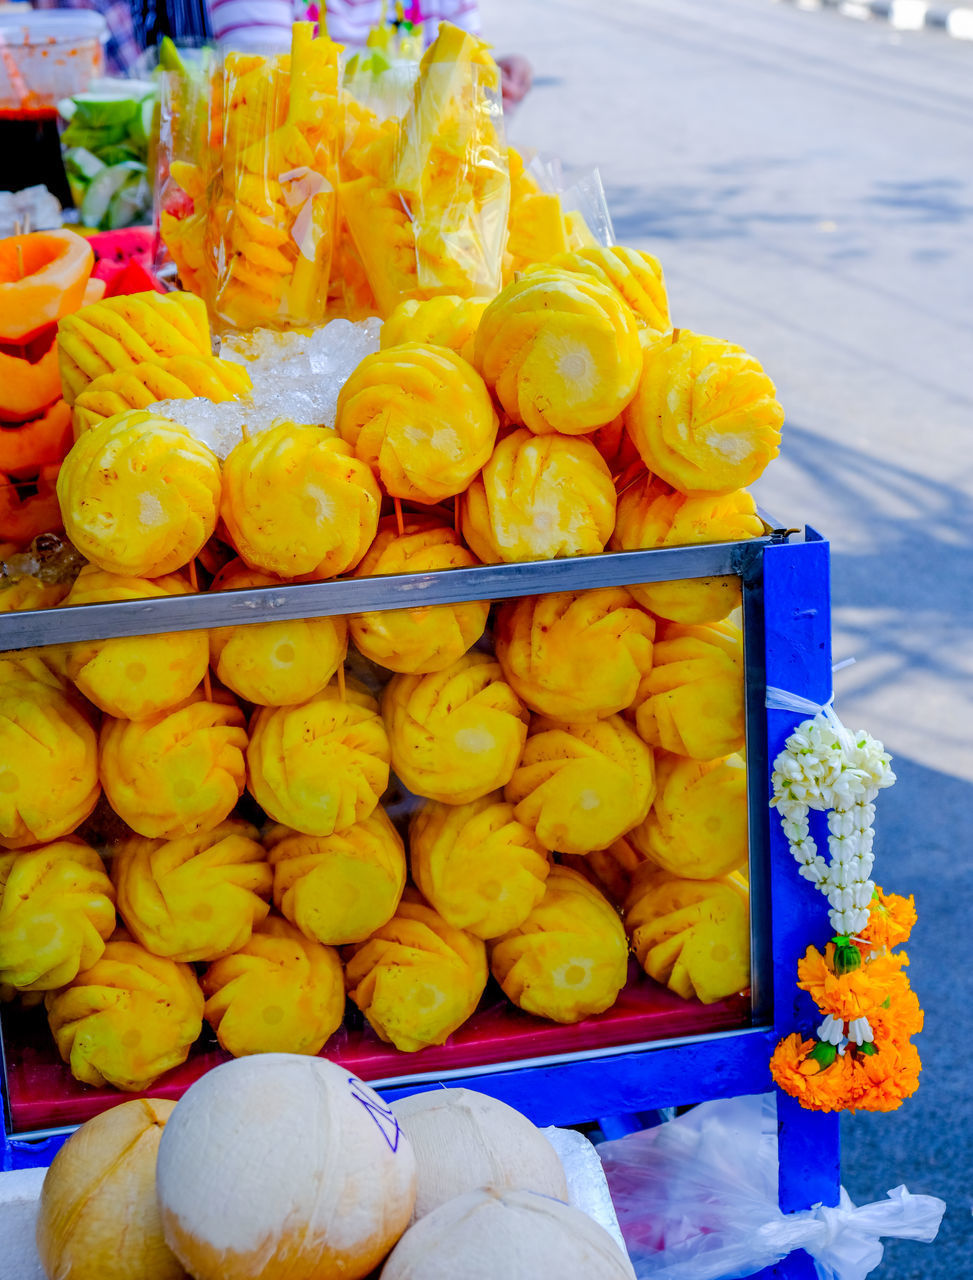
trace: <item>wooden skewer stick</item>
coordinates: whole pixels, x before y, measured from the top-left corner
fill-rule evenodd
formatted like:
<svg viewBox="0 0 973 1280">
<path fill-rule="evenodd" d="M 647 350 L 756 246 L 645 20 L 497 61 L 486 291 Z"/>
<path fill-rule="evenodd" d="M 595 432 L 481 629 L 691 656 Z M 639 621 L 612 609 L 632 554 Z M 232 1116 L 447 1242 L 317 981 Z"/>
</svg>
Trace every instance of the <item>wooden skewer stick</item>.
<svg viewBox="0 0 973 1280">
<path fill-rule="evenodd" d="M 344 662 L 338 665 L 336 673 L 337 682 L 339 694 L 339 698 L 343 703 L 346 699 L 346 692 Z"/>
<path fill-rule="evenodd" d="M 672 345 L 674 345 L 679 341 L 681 334 L 681 328 L 675 327 L 672 331 Z"/>
<path fill-rule="evenodd" d="M 404 535 L 404 523 L 402 505 L 399 497 L 393 497 L 393 503 L 397 527 L 399 536 Z"/>
</svg>

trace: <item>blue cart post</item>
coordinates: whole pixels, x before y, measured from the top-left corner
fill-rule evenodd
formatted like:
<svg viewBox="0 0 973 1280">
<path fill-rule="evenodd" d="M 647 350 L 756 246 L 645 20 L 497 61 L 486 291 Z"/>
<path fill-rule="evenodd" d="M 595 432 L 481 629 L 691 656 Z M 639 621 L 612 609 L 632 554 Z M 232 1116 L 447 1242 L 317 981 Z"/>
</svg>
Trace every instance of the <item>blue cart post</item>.
<svg viewBox="0 0 973 1280">
<path fill-rule="evenodd" d="M 828 545 L 812 529 L 801 540 L 789 541 L 777 534 L 743 543 L 625 553 L 548 562 L 479 567 L 442 573 L 304 584 L 147 601 L 90 605 L 56 610 L 11 615 L 0 618 L 0 649 L 50 643 L 54 625 L 58 641 L 256 623 L 272 617 L 311 617 L 470 599 L 502 599 L 526 594 L 739 573 L 743 584 L 747 682 L 747 742 L 751 860 L 753 984 L 752 1027 L 672 1041 L 520 1063 L 504 1068 L 449 1073 L 451 1084 L 486 1092 L 517 1108 L 539 1125 L 573 1125 L 618 1116 L 616 1131 L 624 1131 L 638 1113 L 771 1090 L 769 1061 L 777 1040 L 797 1029 L 807 1030 L 817 1019 L 812 1001 L 796 988 L 796 964 L 810 943 L 823 945 L 830 933 L 826 902 L 798 873 L 779 825 L 768 807 L 771 764 L 802 716 L 764 708 L 766 686 L 776 686 L 821 704 L 831 696 L 831 666 Z M 779 1206 L 786 1212 L 837 1202 L 839 1191 L 838 1116 L 803 1111 L 793 1099 L 778 1093 Z M 48 1165 L 64 1136 L 11 1137 L 5 1124 L 1 1169 Z M 759 1274 L 789 1280 L 814 1280 L 814 1268 L 808 1255 L 797 1253 Z M 436 1077 L 379 1080 L 375 1086 L 388 1100 L 440 1086 Z"/>
</svg>

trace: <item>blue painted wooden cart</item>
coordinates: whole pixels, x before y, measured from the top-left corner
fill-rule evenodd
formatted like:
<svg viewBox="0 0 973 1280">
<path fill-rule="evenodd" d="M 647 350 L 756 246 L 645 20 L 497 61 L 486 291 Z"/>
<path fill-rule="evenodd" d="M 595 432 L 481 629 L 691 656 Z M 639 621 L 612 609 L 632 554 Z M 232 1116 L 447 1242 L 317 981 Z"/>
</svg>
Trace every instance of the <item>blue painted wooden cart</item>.
<svg viewBox="0 0 973 1280">
<path fill-rule="evenodd" d="M 452 1082 L 493 1094 L 524 1112 L 540 1125 L 578 1125 L 607 1118 L 770 1090 L 768 1062 L 778 1038 L 816 1022 L 811 1001 L 796 989 L 796 964 L 809 942 L 823 943 L 830 933 L 824 899 L 800 876 L 767 803 L 770 765 L 800 716 L 764 708 L 764 688 L 776 685 L 820 704 L 831 696 L 831 670 L 828 547 L 812 529 L 802 535 L 777 531 L 754 541 L 627 553 L 518 565 L 486 566 L 440 573 L 305 584 L 138 602 L 108 603 L 0 616 L 0 651 L 52 643 L 402 607 L 656 581 L 739 575 L 743 590 L 746 664 L 753 984 L 750 1025 L 744 1030 L 505 1064 L 482 1073 L 449 1072 Z M 783 1211 L 837 1203 L 839 1187 L 838 1117 L 806 1112 L 787 1096 L 778 1096 L 780 1178 L 779 1199 Z M 47 1165 L 65 1134 L 11 1134 L 6 1086 L 2 1169 Z M 760 1275 L 810 1280 L 816 1273 L 809 1257 L 799 1252 Z M 379 1082 L 380 1091 L 389 1098 L 436 1086 L 437 1078 L 412 1075 Z"/>
</svg>

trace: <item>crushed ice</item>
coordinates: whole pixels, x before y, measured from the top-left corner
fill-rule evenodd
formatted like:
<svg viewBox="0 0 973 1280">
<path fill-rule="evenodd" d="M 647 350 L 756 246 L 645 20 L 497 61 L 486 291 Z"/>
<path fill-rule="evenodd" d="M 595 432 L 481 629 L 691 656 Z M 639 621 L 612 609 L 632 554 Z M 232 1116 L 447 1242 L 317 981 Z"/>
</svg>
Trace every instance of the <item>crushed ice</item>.
<svg viewBox="0 0 973 1280">
<path fill-rule="evenodd" d="M 281 419 L 300 424 L 334 427 L 338 395 L 346 380 L 364 357 L 378 350 L 382 320 L 373 317 L 357 323 L 338 318 L 315 330 L 281 332 L 265 329 L 226 338 L 221 345 L 220 357 L 246 366 L 254 384 L 251 397 L 217 404 L 203 398 L 161 401 L 149 407 L 152 411 L 183 425 L 223 460 L 243 436 L 244 425 L 249 436 L 261 433 Z"/>
</svg>

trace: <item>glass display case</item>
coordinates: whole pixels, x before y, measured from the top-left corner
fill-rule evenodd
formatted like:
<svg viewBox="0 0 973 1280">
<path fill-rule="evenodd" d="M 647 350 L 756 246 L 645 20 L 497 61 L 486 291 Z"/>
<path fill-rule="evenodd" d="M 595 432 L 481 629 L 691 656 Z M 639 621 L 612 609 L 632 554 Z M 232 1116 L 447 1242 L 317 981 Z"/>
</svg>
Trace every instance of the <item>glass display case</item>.
<svg viewBox="0 0 973 1280">
<path fill-rule="evenodd" d="M 351 639 L 345 664 L 323 657 L 320 675 L 331 695 L 381 714 L 391 739 L 391 774 L 374 787 L 407 857 L 422 811 L 505 803 L 540 845 L 546 871 L 556 865 L 630 921 L 628 966 L 615 995 L 596 1013 L 541 1016 L 508 979 L 496 926 L 480 925 L 475 942 L 493 970 L 470 1012 L 450 1034 L 407 1044 L 363 993 L 361 966 L 342 1020 L 321 1050 L 392 1096 L 451 1080 L 500 1096 L 541 1123 L 566 1124 L 767 1089 L 776 1026 L 789 1030 L 795 1019 L 794 966 L 812 921 L 825 914 L 796 873 L 768 818 L 768 766 L 796 719 L 763 706 L 768 683 L 822 701 L 831 689 L 826 545 L 812 532 L 777 531 L 743 542 L 269 587 L 239 587 L 151 599 L 75 605 L 0 615 L 0 652 L 32 650 L 62 675 L 68 648 L 90 642 L 206 631 L 224 639 L 269 622 L 332 618 L 348 622 Z M 698 743 L 671 751 L 679 710 L 639 715 L 641 705 L 678 685 L 656 663 L 652 689 L 620 651 L 633 637 L 624 627 L 598 630 L 612 608 L 650 617 L 657 653 L 668 643 L 676 670 L 689 680 L 682 644 L 695 627 L 646 614 L 653 587 L 673 583 L 740 596 L 726 633 L 740 623 L 738 704 L 745 743 L 732 742 L 718 722 L 735 697 L 697 701 L 694 716 L 717 759 Z M 114 1088 L 77 1081 L 57 1051 L 43 1003 L 29 995 L 0 1005 L 7 1151 L 28 1150 L 125 1097 Z M 637 881 L 728 883 L 747 906 L 750 982 L 726 978 L 727 990 L 678 965 L 680 927 L 663 924 L 643 947 L 634 928 L 633 875 Z M 152 822 L 151 802 L 117 781 L 142 748 L 130 738 L 115 745 L 115 765 L 105 764 L 106 728 L 102 725 L 101 800 L 75 833 L 99 852 L 111 872 L 114 855 L 140 832 L 143 845 L 172 831 Z M 836 1132 L 830 1117 L 799 1115 L 782 1100 L 781 1125 L 795 1147 L 788 1165 L 798 1199 L 830 1199 L 837 1166 Z M 507 727 L 516 745 L 507 764 L 502 749 L 454 732 L 432 766 L 427 752 L 430 698 L 449 715 L 488 686 L 506 690 Z M 280 789 L 251 757 L 247 788 L 216 821 L 237 820 L 260 833 L 279 879 L 282 863 L 273 848 L 302 822 Z M 211 670 L 194 698 L 233 707 L 240 726 L 267 751 L 267 723 L 296 708 L 259 707 L 246 683 L 228 692 L 211 642 Z M 229 1056 L 210 1019 L 184 1061 L 150 1085 L 153 1096 L 176 1097 L 201 1073 Z M 641 744 L 639 760 L 603 768 L 604 744 L 565 751 L 563 742 L 535 743 L 531 774 L 523 744 L 566 727 L 582 743 L 594 725 Z M 395 620 L 409 617 L 452 665 L 419 675 L 396 670 Z M 710 805 L 694 832 L 677 816 L 660 836 L 657 798 L 653 831 L 644 812 L 679 768 L 684 809 Z M 444 915 L 469 925 L 444 883 L 413 852 L 410 871 Z M 454 780 L 470 776 L 462 751 L 495 771 L 466 792 Z M 458 610 L 472 606 L 481 614 L 453 657 Z M 735 770 L 727 789 L 686 790 L 716 769 Z M 363 943 L 319 935 L 335 943 L 347 972 Z M 683 926 L 700 894 L 666 899 Z M 294 922 L 301 914 L 277 881 L 272 900 Z M 563 768 L 558 792 L 539 789 L 537 762 L 546 780 Z M 604 825 L 599 839 L 584 825 L 592 809 Z M 85 699 L 83 710 L 96 728 L 104 716 Z M 477 687 L 446 679 L 458 666 Z M 572 619 L 556 601 L 581 602 Z M 655 757 L 649 782 L 642 776 L 644 757 Z M 708 950 L 724 961 L 725 936 Z M 206 965 L 196 960 L 193 971 L 206 987 Z M 517 933 L 501 910 L 505 939 Z M 440 765 L 453 781 L 428 778 Z M 486 895 L 503 899 L 503 878 Z"/>
</svg>

